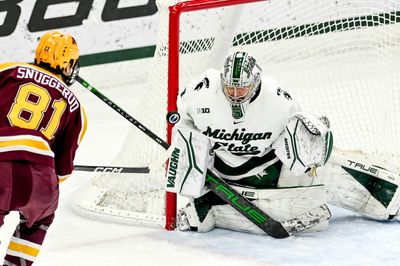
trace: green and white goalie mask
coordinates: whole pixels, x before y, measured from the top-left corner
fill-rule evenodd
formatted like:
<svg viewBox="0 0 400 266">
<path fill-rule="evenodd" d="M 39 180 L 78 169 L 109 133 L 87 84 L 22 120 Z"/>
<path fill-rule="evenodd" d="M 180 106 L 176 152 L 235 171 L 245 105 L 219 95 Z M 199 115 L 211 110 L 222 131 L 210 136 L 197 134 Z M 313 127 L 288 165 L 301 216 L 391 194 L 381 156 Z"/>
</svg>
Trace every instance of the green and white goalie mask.
<svg viewBox="0 0 400 266">
<path fill-rule="evenodd" d="M 256 60 L 245 52 L 234 52 L 233 54 L 229 55 L 225 61 L 223 70 L 221 74 L 222 90 L 227 99 L 231 103 L 232 109 L 232 114 L 235 119 L 241 119 L 244 115 L 245 109 L 260 84 L 262 69 L 256 64 Z"/>
</svg>

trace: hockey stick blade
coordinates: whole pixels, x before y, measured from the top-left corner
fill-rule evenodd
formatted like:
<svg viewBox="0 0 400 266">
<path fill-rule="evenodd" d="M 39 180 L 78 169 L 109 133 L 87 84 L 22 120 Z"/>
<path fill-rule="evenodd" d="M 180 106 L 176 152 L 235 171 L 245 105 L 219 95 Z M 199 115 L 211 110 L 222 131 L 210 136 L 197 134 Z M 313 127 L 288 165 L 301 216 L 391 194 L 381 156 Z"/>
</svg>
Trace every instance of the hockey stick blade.
<svg viewBox="0 0 400 266">
<path fill-rule="evenodd" d="M 316 223 L 308 223 L 309 227 L 303 225 L 296 229 L 296 224 L 293 222 L 285 226 L 291 226 L 294 228 L 287 228 L 281 223 L 273 219 L 263 211 L 261 210 L 243 196 L 235 191 L 218 176 L 214 173 L 207 171 L 207 173 L 210 173 L 214 181 L 218 182 L 219 186 L 209 181 L 205 182 L 207 187 L 223 200 L 224 200 L 243 215 L 269 235 L 276 238 L 285 238 L 296 232 L 300 232 L 311 227 L 316 225 Z M 165 149 L 168 149 L 169 144 L 159 137 L 138 121 L 131 116 L 121 108 L 91 85 L 81 77 L 77 75 L 76 79 L 80 84 L 90 91 L 104 102 L 115 111 L 122 116 Z M 224 193 L 228 190 L 237 194 L 233 194 L 236 200 L 232 201 L 230 196 Z M 246 208 L 244 210 L 238 203 L 246 204 Z M 262 218 L 257 218 L 257 215 L 262 215 Z M 260 223 L 260 222 L 265 219 L 264 223 Z M 262 226 L 258 224 L 263 224 Z"/>
<path fill-rule="evenodd" d="M 303 231 L 313 227 L 325 221 L 328 221 L 331 217 L 331 213 L 327 205 L 323 204 L 304 213 L 294 218 L 285 221 L 281 223 L 282 225 L 288 233 L 288 234 L 292 235 Z"/>
</svg>

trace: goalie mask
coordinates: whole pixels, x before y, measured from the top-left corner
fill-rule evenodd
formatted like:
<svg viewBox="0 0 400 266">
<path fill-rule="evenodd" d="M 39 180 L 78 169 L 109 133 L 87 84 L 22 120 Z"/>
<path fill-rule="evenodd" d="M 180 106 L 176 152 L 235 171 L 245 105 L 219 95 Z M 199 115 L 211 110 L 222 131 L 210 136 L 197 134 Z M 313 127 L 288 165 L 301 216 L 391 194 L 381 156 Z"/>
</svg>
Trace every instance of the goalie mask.
<svg viewBox="0 0 400 266">
<path fill-rule="evenodd" d="M 75 79 L 79 72 L 79 49 L 77 44 L 75 40 L 71 35 L 67 34 L 63 34 L 59 32 L 53 31 L 54 32 L 49 32 L 42 36 L 37 47 L 36 51 L 35 60 L 35 64 L 46 68 L 57 74 L 60 74 L 64 82 L 69 86 L 74 83 Z"/>
<path fill-rule="evenodd" d="M 231 104 L 233 117 L 237 119 L 243 117 L 245 109 L 253 95 L 254 95 L 260 83 L 262 70 L 256 63 L 256 60 L 245 52 L 235 52 L 231 55 L 229 55 L 225 61 L 223 72 L 221 74 L 222 89 L 225 96 Z"/>
</svg>

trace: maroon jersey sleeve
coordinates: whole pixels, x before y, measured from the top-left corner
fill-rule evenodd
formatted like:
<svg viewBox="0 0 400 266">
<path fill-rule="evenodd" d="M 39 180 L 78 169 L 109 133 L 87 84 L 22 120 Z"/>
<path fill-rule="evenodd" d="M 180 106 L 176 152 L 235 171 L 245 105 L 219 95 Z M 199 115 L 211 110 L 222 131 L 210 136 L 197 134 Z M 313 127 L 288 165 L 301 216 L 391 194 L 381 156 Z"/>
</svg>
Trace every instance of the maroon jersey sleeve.
<svg viewBox="0 0 400 266">
<path fill-rule="evenodd" d="M 87 125 L 86 120 L 86 116 L 83 107 L 81 107 L 73 113 L 68 118 L 68 122 L 63 130 L 53 143 L 52 148 L 55 154 L 55 168 L 58 175 L 61 181 L 68 177 L 72 173 L 73 169 L 73 160 L 74 160 L 76 151 L 85 133 Z"/>
</svg>

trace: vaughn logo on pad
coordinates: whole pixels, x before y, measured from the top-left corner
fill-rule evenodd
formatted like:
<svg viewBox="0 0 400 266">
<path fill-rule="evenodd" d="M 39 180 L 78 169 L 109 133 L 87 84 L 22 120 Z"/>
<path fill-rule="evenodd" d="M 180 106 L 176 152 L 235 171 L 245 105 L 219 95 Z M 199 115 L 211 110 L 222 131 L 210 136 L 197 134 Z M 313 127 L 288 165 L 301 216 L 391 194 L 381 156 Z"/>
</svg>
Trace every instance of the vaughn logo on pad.
<svg viewBox="0 0 400 266">
<path fill-rule="evenodd" d="M 175 148 L 172 153 L 169 162 L 167 176 L 167 188 L 168 186 L 170 188 L 175 187 L 175 182 L 177 171 L 179 160 L 180 153 L 180 149 L 176 148 Z"/>
</svg>

